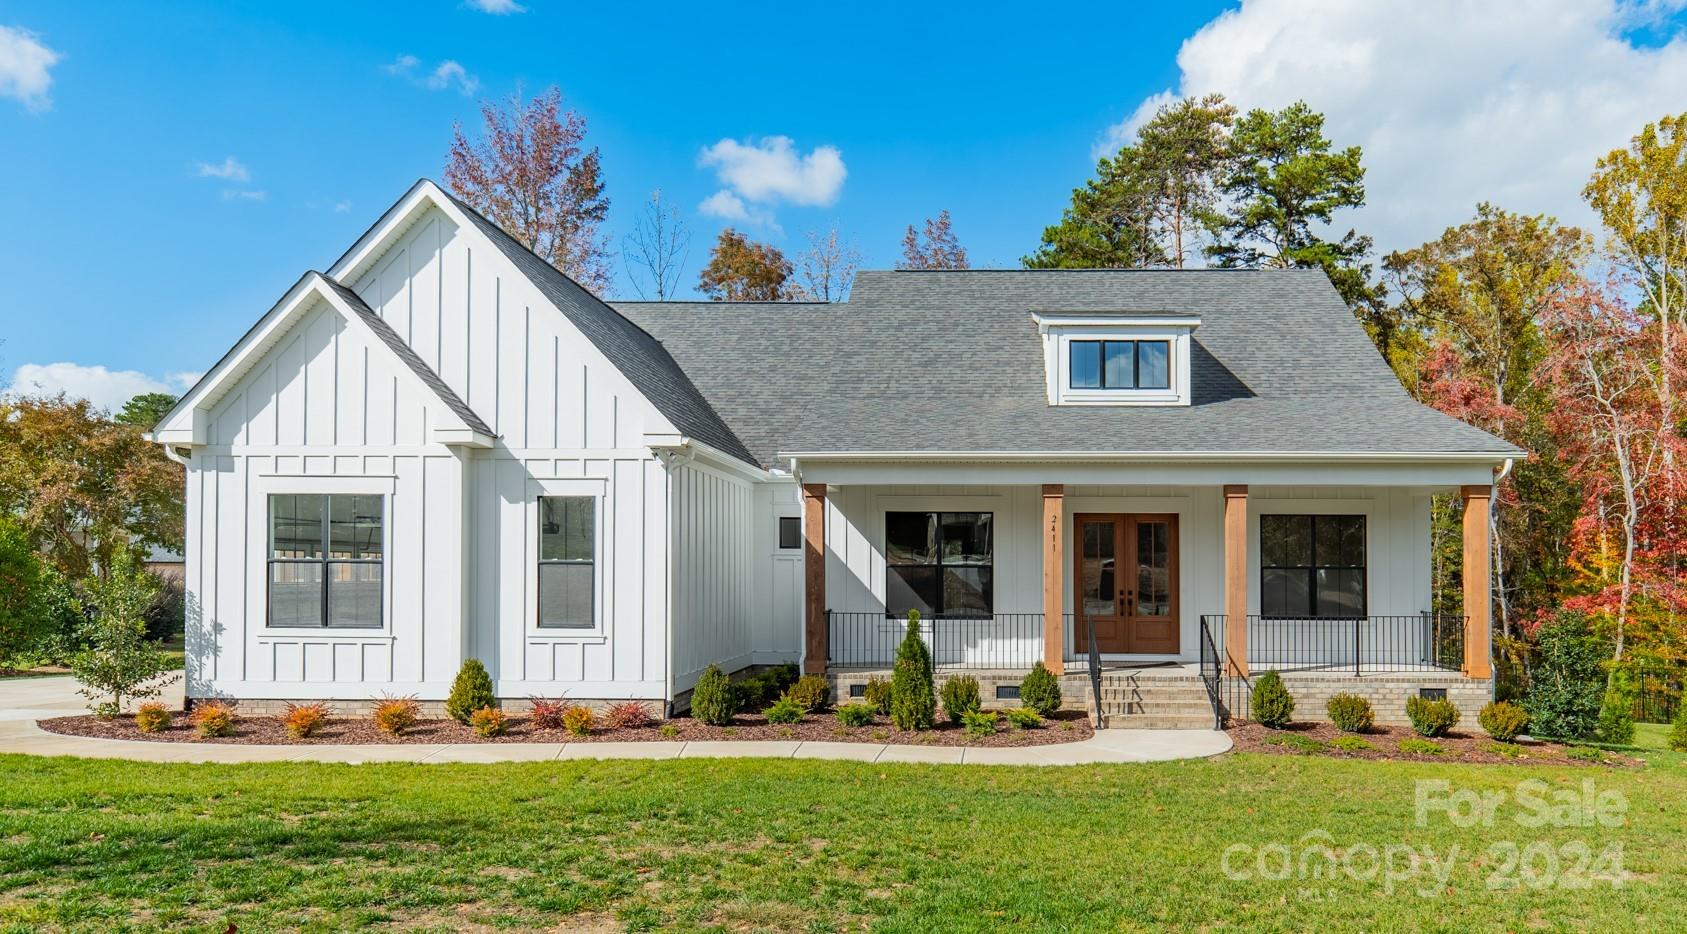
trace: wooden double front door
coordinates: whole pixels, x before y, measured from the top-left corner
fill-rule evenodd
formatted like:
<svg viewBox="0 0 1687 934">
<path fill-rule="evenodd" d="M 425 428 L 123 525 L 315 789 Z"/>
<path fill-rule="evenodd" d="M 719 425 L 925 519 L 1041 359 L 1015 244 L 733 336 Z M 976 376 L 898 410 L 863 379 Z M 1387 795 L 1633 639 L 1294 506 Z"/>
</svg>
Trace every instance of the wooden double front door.
<svg viewBox="0 0 1687 934">
<path fill-rule="evenodd" d="M 1098 652 L 1105 654 L 1177 654 L 1180 647 L 1177 596 L 1178 516 L 1157 514 L 1076 514 L 1073 523 L 1075 611 L 1074 646 L 1080 654 L 1088 651 L 1089 627 L 1094 627 Z"/>
</svg>

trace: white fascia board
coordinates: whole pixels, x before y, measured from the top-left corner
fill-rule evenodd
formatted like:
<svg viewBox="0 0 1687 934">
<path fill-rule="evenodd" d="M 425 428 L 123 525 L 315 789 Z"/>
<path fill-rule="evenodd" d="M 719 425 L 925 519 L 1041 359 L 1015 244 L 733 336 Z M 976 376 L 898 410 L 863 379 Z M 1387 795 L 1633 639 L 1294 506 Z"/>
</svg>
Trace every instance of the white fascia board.
<svg viewBox="0 0 1687 934">
<path fill-rule="evenodd" d="M 1067 463 L 1266 462 L 1320 462 L 1371 463 L 1456 462 L 1499 464 L 1516 456 L 1512 454 L 1473 452 L 1340 452 L 1270 451 L 1158 452 L 991 451 L 979 452 L 894 452 L 872 451 L 804 452 L 779 452 L 780 459 L 816 462 L 1027 462 L 1042 461 Z"/>
<path fill-rule="evenodd" d="M 1198 328 L 1201 323 L 1200 315 L 1171 313 L 1150 315 L 1033 313 L 1031 317 L 1043 334 L 1051 328 L 1118 328 L 1125 329 L 1147 327 Z"/>
<path fill-rule="evenodd" d="M 657 435 L 645 434 L 646 445 L 659 454 L 687 454 L 714 467 L 756 482 L 766 481 L 771 478 L 767 471 L 724 452 L 708 444 L 687 436 L 661 434 Z"/>
<path fill-rule="evenodd" d="M 327 271 L 327 275 L 349 287 L 356 277 L 348 278 L 348 274 L 355 273 L 361 274 L 368 263 L 389 244 L 394 227 L 407 226 L 407 220 L 428 205 L 436 206 L 444 210 L 449 201 L 431 180 L 421 178 L 371 226 Z M 463 219 L 455 216 L 460 226 Z"/>
</svg>

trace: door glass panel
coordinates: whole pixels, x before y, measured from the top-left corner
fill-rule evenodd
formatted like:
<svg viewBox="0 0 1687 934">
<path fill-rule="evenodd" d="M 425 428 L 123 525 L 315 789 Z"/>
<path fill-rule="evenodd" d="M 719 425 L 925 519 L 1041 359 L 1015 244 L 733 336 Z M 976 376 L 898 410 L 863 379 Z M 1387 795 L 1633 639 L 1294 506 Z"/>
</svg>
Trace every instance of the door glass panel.
<svg viewBox="0 0 1687 934">
<path fill-rule="evenodd" d="M 1137 544 L 1137 616 L 1166 616 L 1170 614 L 1170 580 L 1169 523 L 1162 521 L 1140 521 L 1136 523 Z"/>
<path fill-rule="evenodd" d="M 1089 522 L 1082 523 L 1082 569 L 1080 587 L 1080 606 L 1083 614 L 1095 616 L 1113 616 L 1116 612 L 1116 597 L 1118 590 L 1115 580 L 1115 524 L 1111 521 Z"/>
</svg>

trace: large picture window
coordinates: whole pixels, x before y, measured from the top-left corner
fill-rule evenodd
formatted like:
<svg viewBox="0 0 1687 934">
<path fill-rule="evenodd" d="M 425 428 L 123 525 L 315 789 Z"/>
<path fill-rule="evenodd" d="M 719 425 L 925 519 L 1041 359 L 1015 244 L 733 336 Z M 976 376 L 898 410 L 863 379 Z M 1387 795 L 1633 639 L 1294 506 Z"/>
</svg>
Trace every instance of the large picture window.
<svg viewBox="0 0 1687 934">
<path fill-rule="evenodd" d="M 545 496 L 539 498 L 538 626 L 544 628 L 593 628 L 595 624 L 595 496 Z"/>
<path fill-rule="evenodd" d="M 1170 387 L 1169 342 L 1162 340 L 1075 340 L 1070 342 L 1069 384 L 1072 389 L 1166 389 Z"/>
<path fill-rule="evenodd" d="M 987 512 L 886 512 L 886 612 L 893 617 L 905 616 L 909 610 L 917 610 L 924 616 L 987 616 L 993 613 L 993 565 L 992 514 Z"/>
<path fill-rule="evenodd" d="M 380 495 L 273 494 L 269 496 L 268 625 L 272 627 L 382 628 L 383 622 L 384 501 Z"/>
<path fill-rule="evenodd" d="M 1350 618 L 1366 616 L 1366 521 L 1363 515 L 1261 515 L 1260 520 L 1261 556 L 1261 615 L 1270 618 Z"/>
</svg>

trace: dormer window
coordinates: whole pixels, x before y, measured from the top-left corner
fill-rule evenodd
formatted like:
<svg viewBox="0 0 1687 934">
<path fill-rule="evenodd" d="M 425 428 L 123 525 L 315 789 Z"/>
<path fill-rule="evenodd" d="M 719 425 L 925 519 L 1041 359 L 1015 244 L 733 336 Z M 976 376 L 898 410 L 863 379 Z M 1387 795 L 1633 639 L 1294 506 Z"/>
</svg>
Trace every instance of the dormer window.
<svg viewBox="0 0 1687 934">
<path fill-rule="evenodd" d="M 1076 389 L 1166 390 L 1170 388 L 1169 341 L 1073 340 L 1069 342 L 1069 388 Z"/>
<path fill-rule="evenodd" d="M 1190 379 L 1191 335 L 1200 320 L 1192 315 L 1140 314 L 1043 314 L 1033 315 L 1043 339 L 1049 403 L 1055 405 L 1190 405 Z"/>
</svg>

